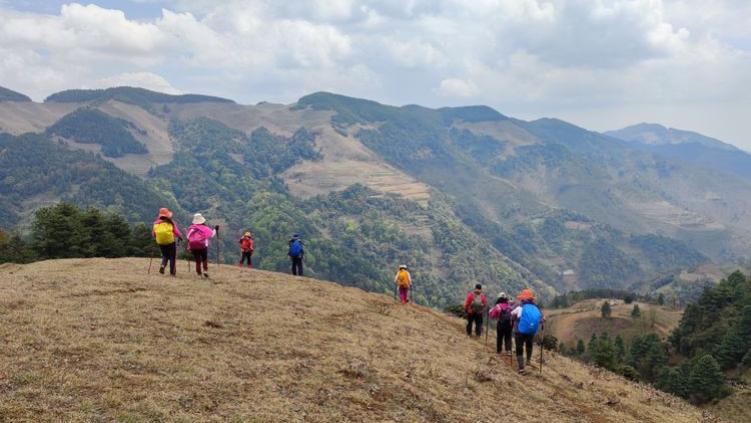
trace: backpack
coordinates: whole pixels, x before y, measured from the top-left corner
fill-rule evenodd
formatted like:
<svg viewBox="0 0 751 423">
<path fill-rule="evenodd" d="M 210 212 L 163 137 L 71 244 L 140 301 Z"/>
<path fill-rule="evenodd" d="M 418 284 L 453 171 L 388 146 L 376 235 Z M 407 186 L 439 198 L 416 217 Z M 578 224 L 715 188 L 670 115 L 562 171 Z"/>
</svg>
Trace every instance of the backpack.
<svg viewBox="0 0 751 423">
<path fill-rule="evenodd" d="M 173 226 L 170 222 L 165 221 L 158 223 L 154 223 L 153 230 L 155 234 L 156 243 L 159 245 L 169 245 L 175 242 L 175 238 L 173 230 Z"/>
<path fill-rule="evenodd" d="M 251 240 L 252 239 L 245 237 L 241 239 L 241 250 L 247 252 L 251 251 Z"/>
<path fill-rule="evenodd" d="M 302 252 L 302 244 L 300 240 L 298 239 L 294 239 L 290 245 L 289 252 L 289 256 L 295 258 L 297 258 L 301 256 Z"/>
<path fill-rule="evenodd" d="M 187 234 L 188 240 L 188 249 L 193 250 L 200 250 L 208 248 L 206 244 L 207 237 L 204 231 L 199 228 L 191 228 Z"/>
<path fill-rule="evenodd" d="M 501 304 L 500 310 L 499 321 L 499 322 L 504 323 L 510 322 L 511 318 L 511 315 L 510 308 L 506 302 L 505 304 Z"/>
<path fill-rule="evenodd" d="M 518 324 L 517 329 L 519 333 L 527 335 L 536 335 L 542 316 L 542 315 L 539 309 L 536 305 L 529 303 L 522 305 L 522 308 L 521 318 Z"/>
<path fill-rule="evenodd" d="M 473 294 L 473 299 L 471 304 L 470 305 L 470 309 L 473 314 L 477 313 L 483 310 L 484 306 L 482 302 L 482 294 Z"/>
<path fill-rule="evenodd" d="M 402 288 L 408 288 L 410 284 L 409 277 L 409 275 L 407 271 L 400 271 L 398 272 L 397 281 L 397 285 Z"/>
</svg>

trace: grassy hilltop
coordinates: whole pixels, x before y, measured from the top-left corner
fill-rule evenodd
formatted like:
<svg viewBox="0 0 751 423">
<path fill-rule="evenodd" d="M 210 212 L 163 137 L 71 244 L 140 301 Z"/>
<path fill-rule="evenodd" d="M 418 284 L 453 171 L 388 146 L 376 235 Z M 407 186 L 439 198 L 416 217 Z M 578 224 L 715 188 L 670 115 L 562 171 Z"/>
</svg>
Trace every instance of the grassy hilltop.
<svg viewBox="0 0 751 423">
<path fill-rule="evenodd" d="M 261 271 L 245 271 L 228 266 L 212 270 L 212 281 L 202 281 L 186 273 L 186 262 L 181 262 L 176 280 L 156 274 L 146 275 L 147 259 L 76 259 L 0 266 L 0 313 L 2 317 L 0 353 L 0 421 L 113 421 L 124 422 L 173 421 L 293 422 L 298 421 L 341 422 L 390 421 L 471 422 L 495 420 L 502 409 L 506 418 L 528 421 L 595 422 L 702 422 L 702 412 L 678 399 L 556 355 L 550 356 L 542 372 L 521 376 L 480 341 L 466 339 L 460 320 L 421 306 L 400 306 L 388 297 L 330 283 Z"/>
</svg>

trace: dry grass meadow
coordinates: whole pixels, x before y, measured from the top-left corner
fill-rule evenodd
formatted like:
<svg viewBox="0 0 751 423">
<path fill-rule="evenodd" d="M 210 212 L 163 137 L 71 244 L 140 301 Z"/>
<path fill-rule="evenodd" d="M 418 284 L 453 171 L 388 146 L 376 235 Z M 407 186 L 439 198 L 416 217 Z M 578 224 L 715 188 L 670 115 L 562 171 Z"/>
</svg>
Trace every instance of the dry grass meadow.
<svg viewBox="0 0 751 423">
<path fill-rule="evenodd" d="M 569 347 L 573 347 L 580 338 L 586 343 L 593 333 L 599 335 L 603 332 L 607 332 L 612 336 L 620 334 L 625 340 L 629 340 L 635 336 L 653 332 L 664 338 L 678 325 L 683 311 L 653 304 L 638 302 L 626 304 L 621 300 L 612 299 L 606 300 L 611 303 L 611 318 L 603 319 L 601 315 L 601 306 L 606 299 L 590 299 L 581 301 L 568 308 L 560 309 L 549 309 L 545 311 L 549 332 Z M 639 305 L 642 317 L 636 318 L 630 316 L 635 304 Z"/>
<path fill-rule="evenodd" d="M 212 270 L 212 281 L 203 281 L 185 273 L 184 261 L 177 279 L 146 272 L 148 259 L 47 261 L 28 265 L 0 265 L 0 421 L 7 422 L 414 422 L 486 422 L 503 420 L 531 422 L 692 422 L 712 420 L 697 409 L 673 397 L 556 355 L 549 357 L 541 373 L 520 376 L 480 340 L 466 338 L 461 320 L 421 306 L 400 306 L 389 297 L 304 278 L 295 279 L 282 274 L 222 266 L 221 271 Z"/>
</svg>

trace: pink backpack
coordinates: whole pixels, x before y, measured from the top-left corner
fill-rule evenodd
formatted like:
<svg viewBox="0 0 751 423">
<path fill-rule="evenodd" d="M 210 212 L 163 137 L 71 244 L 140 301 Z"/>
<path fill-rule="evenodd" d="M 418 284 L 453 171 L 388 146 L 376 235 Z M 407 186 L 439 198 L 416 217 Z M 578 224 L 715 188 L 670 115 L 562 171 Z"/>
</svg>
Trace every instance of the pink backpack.
<svg viewBox="0 0 751 423">
<path fill-rule="evenodd" d="M 206 232 L 202 228 L 194 227 L 193 226 L 189 228 L 187 236 L 188 238 L 188 250 L 199 250 L 207 248 L 207 242 L 208 237 Z"/>
</svg>

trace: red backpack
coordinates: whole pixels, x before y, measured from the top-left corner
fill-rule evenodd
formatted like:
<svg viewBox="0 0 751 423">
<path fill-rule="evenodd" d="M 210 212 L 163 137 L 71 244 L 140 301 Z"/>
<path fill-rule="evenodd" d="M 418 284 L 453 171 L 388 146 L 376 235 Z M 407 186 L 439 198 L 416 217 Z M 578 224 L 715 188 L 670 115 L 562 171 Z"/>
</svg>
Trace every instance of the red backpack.
<svg viewBox="0 0 751 423">
<path fill-rule="evenodd" d="M 252 251 L 252 242 L 251 238 L 245 237 L 243 237 L 240 242 L 242 251 L 243 251 L 247 252 Z"/>
</svg>

